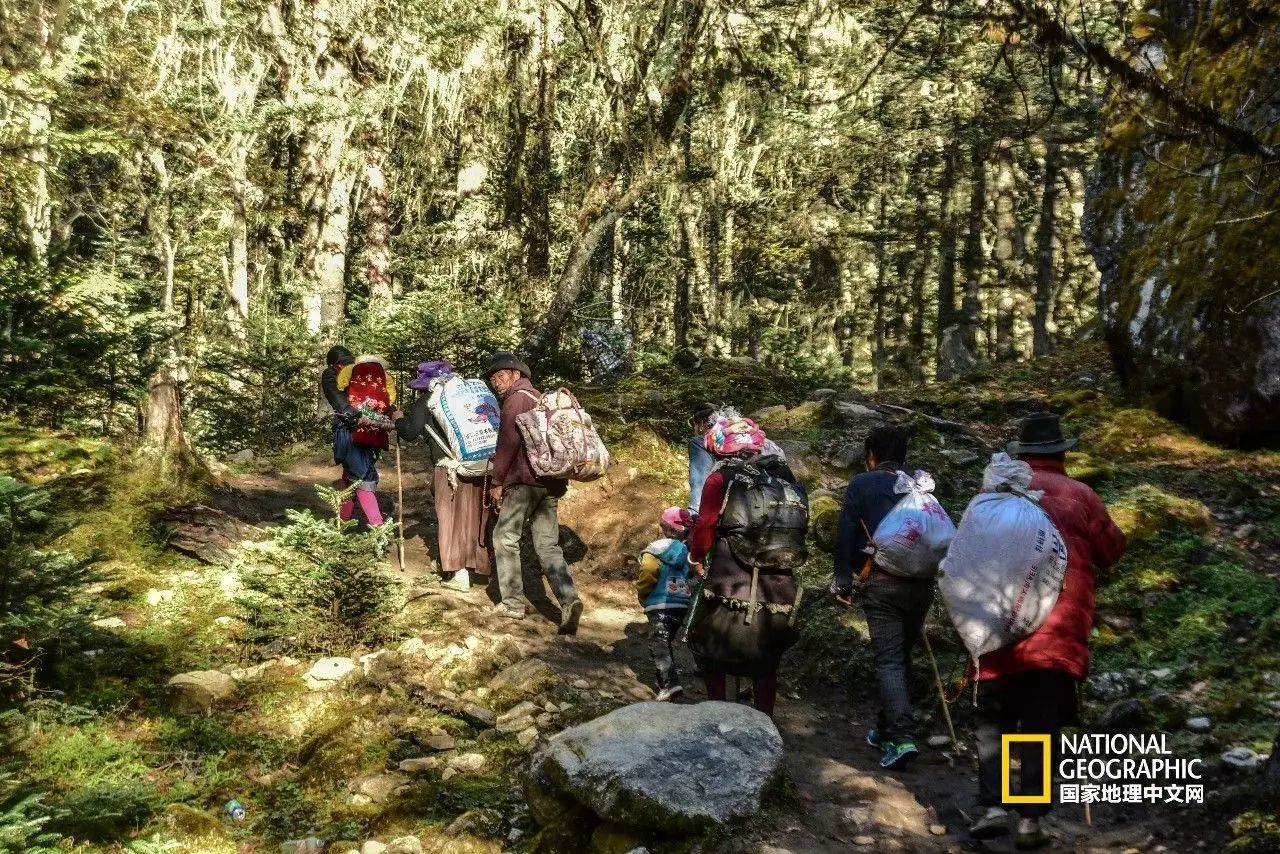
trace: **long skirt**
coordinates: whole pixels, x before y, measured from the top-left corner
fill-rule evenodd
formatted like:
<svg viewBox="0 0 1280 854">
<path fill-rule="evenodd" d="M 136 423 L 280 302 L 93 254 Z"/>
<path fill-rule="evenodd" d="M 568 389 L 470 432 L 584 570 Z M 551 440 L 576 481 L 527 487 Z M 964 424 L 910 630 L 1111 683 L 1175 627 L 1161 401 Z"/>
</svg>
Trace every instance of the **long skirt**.
<svg viewBox="0 0 1280 854">
<path fill-rule="evenodd" d="M 450 484 L 447 471 L 438 465 L 434 470 L 433 479 L 434 504 L 439 527 L 438 535 L 441 571 L 448 572 L 469 569 L 483 575 L 490 574 L 490 560 L 485 538 L 490 513 L 484 506 L 484 478 L 457 478 L 456 488 Z"/>
</svg>

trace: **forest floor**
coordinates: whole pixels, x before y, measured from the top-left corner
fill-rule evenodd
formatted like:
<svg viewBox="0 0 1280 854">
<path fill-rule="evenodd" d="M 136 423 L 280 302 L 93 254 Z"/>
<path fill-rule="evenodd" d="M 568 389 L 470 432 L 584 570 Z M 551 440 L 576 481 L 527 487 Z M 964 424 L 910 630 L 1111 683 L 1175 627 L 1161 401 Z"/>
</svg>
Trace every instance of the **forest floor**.
<svg viewBox="0 0 1280 854">
<path fill-rule="evenodd" d="M 921 759 L 906 772 L 890 773 L 878 767 L 879 754 L 862 740 L 875 715 L 870 670 L 862 673 L 864 684 L 853 699 L 839 687 L 807 685 L 784 668 L 776 720 L 784 739 L 791 795 L 735 839 L 730 850 L 773 852 L 845 852 L 852 846 L 905 851 L 1014 850 L 1011 838 L 975 846 L 966 840 L 967 817 L 977 814 L 971 738 L 960 736 L 964 753 L 947 746 L 935 750 L 924 745 L 925 737 L 947 734 L 931 683 L 918 700 L 930 724 L 921 739 Z M 419 447 L 404 453 L 405 520 L 408 572 L 424 581 L 458 638 L 493 633 L 511 634 L 526 652 L 549 663 L 566 684 L 584 680 L 606 698 L 651 699 L 652 667 L 645 641 L 647 625 L 628 578 L 631 560 L 652 538 L 653 521 L 669 503 L 669 486 L 632 468 L 604 483 L 576 487 L 561 509 L 562 536 L 586 607 L 578 636 L 568 639 L 557 634 L 558 611 L 532 560 L 526 560 L 526 593 L 534 609 L 527 620 L 511 624 L 488 613 L 499 598 L 495 581 L 466 595 L 437 586 L 428 576 L 436 529 L 427 490 L 430 478 Z M 1080 807 L 1068 807 L 1045 822 L 1057 851 L 1093 852 L 1169 850 L 1172 830 L 1161 816 L 1146 816 L 1136 820 L 1097 809 L 1089 826 Z M 247 518 L 268 523 L 286 508 L 314 504 L 314 484 L 334 475 L 323 453 L 278 476 L 235 478 L 237 494 L 250 496 L 239 508 Z M 706 699 L 699 679 L 686 674 L 684 703 Z M 687 651 L 680 656 L 685 674 L 696 670 Z M 812 583 L 808 594 L 823 595 L 820 584 Z M 867 652 L 850 649 L 851 659 Z"/>
<path fill-rule="evenodd" d="M 319 691 L 301 678 L 320 653 L 246 642 L 244 607 L 235 594 L 239 557 L 204 563 L 167 549 L 165 529 L 154 524 L 173 501 L 105 475 L 95 488 L 92 471 L 113 468 L 111 450 L 101 443 L 16 429 L 0 434 L 0 458 L 23 480 L 50 485 L 73 509 L 57 547 L 100 551 L 106 578 L 92 591 L 99 628 L 90 649 L 69 651 L 50 688 L 27 703 L 15 751 L 21 781 L 43 792 L 56 817 L 48 826 L 89 850 L 255 852 L 315 833 L 343 853 L 365 840 L 415 836 L 427 850 L 463 854 L 528 849 L 535 834 L 519 787 L 530 751 L 555 731 L 652 694 L 643 615 L 631 589 L 635 556 L 652 537 L 661 508 L 685 501 L 685 456 L 678 443 L 684 414 L 702 401 L 732 400 L 760 417 L 812 491 L 816 550 L 802 577 L 801 640 L 785 659 L 776 719 L 786 747 L 787 784 L 755 820 L 699 842 L 702 851 L 760 852 L 1013 850 L 1011 843 L 969 843 L 963 829 L 975 814 L 976 784 L 971 753 L 925 747 L 911 770 L 885 774 L 862 738 L 874 714 L 875 683 L 861 612 L 837 608 L 826 591 L 834 507 L 867 428 L 889 416 L 870 407 L 902 404 L 916 432 L 910 462 L 936 473 L 942 503 L 956 518 L 977 488 L 985 458 L 1024 413 L 1050 405 L 1067 413 L 1067 428 L 1083 437 L 1071 471 L 1098 488 L 1131 544 L 1118 570 L 1101 578 L 1092 672 L 1102 683 L 1085 692 L 1085 730 L 1167 731 L 1176 755 L 1203 757 L 1209 773 L 1205 806 L 1161 810 L 1095 804 L 1089 825 L 1080 806 L 1063 806 L 1046 822 L 1057 851 L 1280 851 L 1274 809 L 1250 800 L 1249 778 L 1231 773 L 1217 757 L 1232 746 L 1268 751 L 1280 702 L 1280 454 L 1238 452 L 1207 445 L 1147 411 L 1127 408 L 1095 349 L 930 389 L 832 399 L 749 366 L 722 366 L 679 383 L 643 374 L 585 399 L 620 462 L 607 480 L 575 486 L 561 507 L 562 541 L 587 608 L 578 637 L 555 635 L 555 608 L 528 553 L 525 591 L 534 607 L 524 622 L 503 622 L 490 613 L 496 587 L 461 594 L 442 589 L 432 574 L 435 532 L 424 449 L 407 445 L 402 456 L 407 570 L 401 577 L 392 549 L 387 572 L 405 583 L 405 606 L 370 639 L 327 654 L 358 658 L 386 650 L 387 669 L 363 662 L 364 674 Z M 326 451 L 294 450 L 287 458 L 220 466 L 220 484 L 200 499 L 267 534 L 289 523 L 288 510 L 331 515 L 314 489 L 337 475 Z M 426 673 L 476 702 L 492 702 L 493 674 L 517 658 L 539 658 L 556 674 L 538 700 L 551 707 L 530 744 L 425 704 L 415 690 Z M 235 694 L 201 715 L 176 712 L 167 701 L 165 683 L 175 673 L 217 669 L 237 679 Z M 927 661 L 918 655 L 912 679 L 923 739 L 947 733 Z M 950 691 L 963 655 L 939 606 L 927 628 Z M 436 737 L 453 740 L 441 763 L 472 756 L 476 767 L 399 774 Z M 963 696 L 951 708 L 961 744 L 971 744 L 971 704 Z M 397 486 L 393 453 L 382 461 L 382 506 L 390 514 Z M 219 816 L 231 797 L 244 802 L 249 815 L 238 824 Z M 1211 733 L 1191 733 L 1184 724 L 1192 714 L 1212 717 Z M 672 840 L 647 840 L 654 852 L 691 850 Z M 702 698 L 700 680 L 686 675 L 687 703 Z"/>
</svg>

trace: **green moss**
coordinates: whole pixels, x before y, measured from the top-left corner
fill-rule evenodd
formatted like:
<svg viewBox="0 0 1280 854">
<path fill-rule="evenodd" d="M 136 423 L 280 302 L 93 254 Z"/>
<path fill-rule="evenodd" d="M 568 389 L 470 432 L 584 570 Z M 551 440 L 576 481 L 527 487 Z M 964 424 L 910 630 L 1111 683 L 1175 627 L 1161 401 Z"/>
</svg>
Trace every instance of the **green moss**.
<svg viewBox="0 0 1280 854">
<path fill-rule="evenodd" d="M 610 823 L 603 823 L 596 828 L 591 837 L 591 854 L 628 854 L 638 848 L 645 848 L 647 840 L 631 829 Z"/>
<path fill-rule="evenodd" d="M 43 482 L 76 471 L 91 470 L 112 459 L 112 446 L 104 440 L 91 437 L 83 437 L 67 431 L 42 430 L 10 421 L 0 421 L 0 469 L 25 482 Z"/>
<path fill-rule="evenodd" d="M 812 535 L 818 547 L 829 553 L 834 550 L 841 508 L 839 503 L 832 497 L 820 496 L 812 501 L 810 505 L 810 523 Z"/>
<path fill-rule="evenodd" d="M 1228 847 L 1229 851 L 1241 854 L 1260 854 L 1280 850 L 1280 813 L 1273 807 L 1262 807 L 1244 812 L 1231 821 L 1230 826 L 1234 837 Z"/>
<path fill-rule="evenodd" d="M 1114 479 L 1116 472 L 1116 465 L 1110 460 L 1100 459 L 1084 453 L 1070 453 L 1067 457 L 1067 464 L 1066 469 L 1069 476 L 1097 488 L 1100 484 Z"/>
<path fill-rule="evenodd" d="M 197 839 L 202 842 L 222 838 L 225 834 L 225 829 L 221 820 L 210 811 L 200 810 L 185 804 L 171 804 L 163 811 L 162 822 L 168 832 L 172 835 L 188 839 Z"/>
<path fill-rule="evenodd" d="M 1129 490 L 1110 509 L 1113 520 L 1125 533 L 1131 544 L 1146 539 L 1151 539 L 1179 528 L 1206 534 L 1213 528 L 1213 516 L 1201 501 L 1172 494 L 1152 484 L 1143 484 Z"/>
</svg>

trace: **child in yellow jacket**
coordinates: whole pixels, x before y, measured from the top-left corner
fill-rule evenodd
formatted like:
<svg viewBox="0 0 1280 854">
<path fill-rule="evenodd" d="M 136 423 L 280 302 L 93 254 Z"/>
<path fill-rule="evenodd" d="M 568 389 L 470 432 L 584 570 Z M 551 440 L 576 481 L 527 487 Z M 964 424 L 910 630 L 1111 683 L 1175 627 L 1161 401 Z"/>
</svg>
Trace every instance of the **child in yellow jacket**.
<svg viewBox="0 0 1280 854">
<path fill-rule="evenodd" d="M 684 693 L 674 658 L 674 642 L 679 629 L 685 619 L 690 605 L 688 549 L 684 541 L 692 527 L 693 517 L 685 508 L 669 507 L 662 515 L 659 525 L 661 537 L 650 544 L 640 556 L 640 572 L 635 586 L 651 626 L 649 645 L 656 671 L 659 701 L 669 701 Z"/>
</svg>

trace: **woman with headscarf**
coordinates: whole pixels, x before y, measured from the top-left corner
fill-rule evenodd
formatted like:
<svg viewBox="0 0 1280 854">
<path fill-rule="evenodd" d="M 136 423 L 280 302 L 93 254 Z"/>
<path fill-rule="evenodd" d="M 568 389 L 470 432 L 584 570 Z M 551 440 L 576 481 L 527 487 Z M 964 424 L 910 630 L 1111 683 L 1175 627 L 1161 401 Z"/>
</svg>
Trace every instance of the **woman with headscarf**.
<svg viewBox="0 0 1280 854">
<path fill-rule="evenodd" d="M 376 493 L 379 481 L 377 467 L 378 453 L 375 448 L 354 442 L 352 435 L 363 423 L 361 412 L 351 405 L 342 377 L 344 369 L 349 368 L 357 362 L 356 357 L 344 346 L 331 347 L 326 356 L 326 369 L 322 372 L 321 383 L 322 392 L 332 411 L 333 464 L 343 467 L 339 485 L 345 490 L 356 484 L 353 498 L 349 498 L 339 506 L 340 519 L 349 520 L 353 517 L 357 501 L 369 526 L 380 526 L 384 521 L 378 503 Z"/>
<path fill-rule="evenodd" d="M 705 436 L 705 445 L 718 462 L 705 482 L 690 545 L 690 562 L 699 575 L 711 555 L 687 641 L 704 675 L 709 700 L 725 700 L 727 675 L 753 679 L 753 706 L 772 716 L 777 691 L 777 671 L 782 655 L 797 639 L 789 620 L 797 594 L 792 568 L 804 559 L 804 538 L 807 527 L 807 498 L 786 463 L 777 455 L 765 453 L 766 435 L 751 419 L 719 418 Z M 743 527 L 753 500 L 763 496 L 749 494 L 766 482 L 785 493 L 787 500 L 770 505 L 776 527 L 766 529 Z"/>
<path fill-rule="evenodd" d="M 411 441 L 425 436 L 433 467 L 433 496 L 438 525 L 438 540 L 441 571 L 449 587 L 465 591 L 471 587 L 473 573 L 478 576 L 476 583 L 485 586 L 490 570 L 490 559 L 485 541 L 489 515 L 484 503 L 484 478 L 464 476 L 449 469 L 449 452 L 440 444 L 447 428 L 430 412 L 429 403 L 433 383 L 446 381 L 456 371 L 446 360 L 419 363 L 418 374 L 406 384 L 421 393 L 402 418 L 396 421 L 397 434 L 404 440 Z"/>
</svg>

